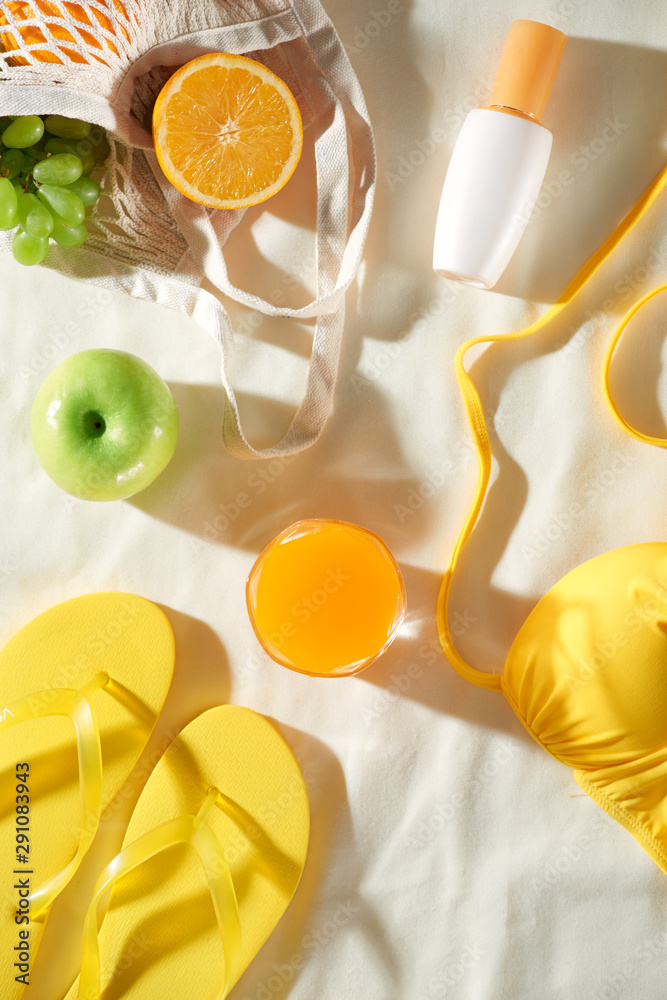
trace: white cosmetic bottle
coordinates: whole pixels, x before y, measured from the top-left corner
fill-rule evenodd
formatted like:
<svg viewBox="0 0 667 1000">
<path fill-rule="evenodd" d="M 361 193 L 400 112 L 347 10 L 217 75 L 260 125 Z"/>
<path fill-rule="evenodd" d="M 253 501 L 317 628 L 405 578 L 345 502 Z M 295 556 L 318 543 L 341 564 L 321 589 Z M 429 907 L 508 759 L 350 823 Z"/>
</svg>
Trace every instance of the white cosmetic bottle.
<svg viewBox="0 0 667 1000">
<path fill-rule="evenodd" d="M 465 121 L 455 146 L 444 183 L 436 225 L 433 260 L 433 269 L 445 277 L 480 288 L 491 288 L 499 279 L 515 250 L 532 213 L 543 182 L 552 146 L 552 135 L 539 121 L 547 102 L 559 68 L 566 42 L 566 35 L 552 27 L 535 21 L 519 20 L 513 22 L 504 47 L 488 108 L 472 110 Z"/>
</svg>

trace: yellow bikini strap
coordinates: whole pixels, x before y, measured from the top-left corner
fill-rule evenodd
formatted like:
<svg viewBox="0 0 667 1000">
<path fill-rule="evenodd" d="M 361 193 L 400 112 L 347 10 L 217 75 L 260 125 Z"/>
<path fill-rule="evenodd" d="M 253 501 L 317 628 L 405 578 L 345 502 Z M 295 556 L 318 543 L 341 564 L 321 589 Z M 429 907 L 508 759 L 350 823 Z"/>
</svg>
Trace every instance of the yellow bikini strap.
<svg viewBox="0 0 667 1000">
<path fill-rule="evenodd" d="M 501 690 L 501 674 L 484 672 L 469 665 L 456 650 L 448 625 L 448 606 L 453 575 L 459 556 L 477 521 L 487 489 L 491 470 L 491 448 L 483 410 L 478 392 L 463 364 L 464 357 L 470 348 L 479 344 L 520 339 L 528 336 L 543 328 L 568 305 L 602 265 L 622 239 L 642 217 L 667 185 L 667 166 L 651 183 L 622 221 L 581 268 L 555 303 L 535 322 L 523 330 L 504 334 L 474 337 L 460 346 L 455 359 L 455 370 L 478 461 L 478 479 L 473 501 L 455 545 L 440 588 L 437 611 L 437 620 L 440 642 L 449 661 L 465 679 L 481 687 L 494 690 Z M 603 391 L 612 415 L 622 429 L 639 440 L 663 446 L 667 445 L 667 441 L 646 436 L 632 428 L 621 416 L 612 399 L 609 388 L 609 368 L 613 352 L 624 329 L 640 307 L 650 298 L 667 287 L 663 285 L 644 296 L 626 315 L 616 331 L 605 360 L 603 375 Z"/>
<path fill-rule="evenodd" d="M 654 437 L 643 433 L 630 425 L 620 413 L 612 396 L 610 385 L 610 368 L 612 359 L 620 338 L 631 320 L 648 301 L 667 289 L 667 284 L 662 284 L 649 291 L 630 308 L 617 327 L 606 351 L 602 369 L 602 388 L 606 403 L 614 419 L 625 432 L 640 442 L 646 443 L 660 447 L 667 447 L 667 438 Z"/>
</svg>

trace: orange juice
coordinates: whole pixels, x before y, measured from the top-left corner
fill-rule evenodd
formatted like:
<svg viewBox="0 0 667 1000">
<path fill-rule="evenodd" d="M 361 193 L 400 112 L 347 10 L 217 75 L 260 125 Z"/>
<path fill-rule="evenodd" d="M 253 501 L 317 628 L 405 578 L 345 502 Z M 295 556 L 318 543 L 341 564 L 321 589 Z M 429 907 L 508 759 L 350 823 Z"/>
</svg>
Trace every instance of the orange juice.
<svg viewBox="0 0 667 1000">
<path fill-rule="evenodd" d="M 392 641 L 405 613 L 405 592 L 400 570 L 388 549 L 379 537 L 363 528 L 341 521 L 311 520 L 298 522 L 275 539 L 259 557 L 248 579 L 247 599 L 250 618 L 258 638 L 271 657 L 292 669 L 313 675 L 339 676 L 357 672 L 375 659 Z"/>
</svg>

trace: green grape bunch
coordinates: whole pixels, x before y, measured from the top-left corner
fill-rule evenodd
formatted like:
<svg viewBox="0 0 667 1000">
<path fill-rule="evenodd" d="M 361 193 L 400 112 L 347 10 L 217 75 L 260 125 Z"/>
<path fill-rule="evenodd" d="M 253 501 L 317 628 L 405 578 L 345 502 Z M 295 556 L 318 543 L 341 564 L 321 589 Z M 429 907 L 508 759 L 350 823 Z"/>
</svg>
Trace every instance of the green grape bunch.
<svg viewBox="0 0 667 1000">
<path fill-rule="evenodd" d="M 0 230 L 16 230 L 12 244 L 13 257 L 22 265 L 34 265 L 43 262 L 51 239 L 63 247 L 78 247 L 84 243 L 88 235 L 85 223 L 87 208 L 95 206 L 100 198 L 100 185 L 90 174 L 106 159 L 110 150 L 104 130 L 87 122 L 58 115 L 41 116 L 26 115 L 0 118 Z"/>
</svg>

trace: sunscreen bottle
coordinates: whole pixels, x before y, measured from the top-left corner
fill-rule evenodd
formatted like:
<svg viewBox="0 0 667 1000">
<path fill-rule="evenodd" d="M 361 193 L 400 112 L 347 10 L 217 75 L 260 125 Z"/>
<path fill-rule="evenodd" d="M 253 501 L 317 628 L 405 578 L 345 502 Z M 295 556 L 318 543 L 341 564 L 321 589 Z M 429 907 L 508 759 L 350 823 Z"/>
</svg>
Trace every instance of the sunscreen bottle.
<svg viewBox="0 0 667 1000">
<path fill-rule="evenodd" d="M 532 213 L 543 182 L 552 146 L 552 135 L 540 122 L 558 71 L 566 43 L 566 35 L 551 26 L 530 20 L 516 20 L 512 24 L 503 49 L 488 108 L 472 110 L 466 118 L 452 154 L 440 201 L 434 241 L 433 269 L 442 276 L 481 288 L 491 288 L 499 279 L 516 248 Z"/>
</svg>

